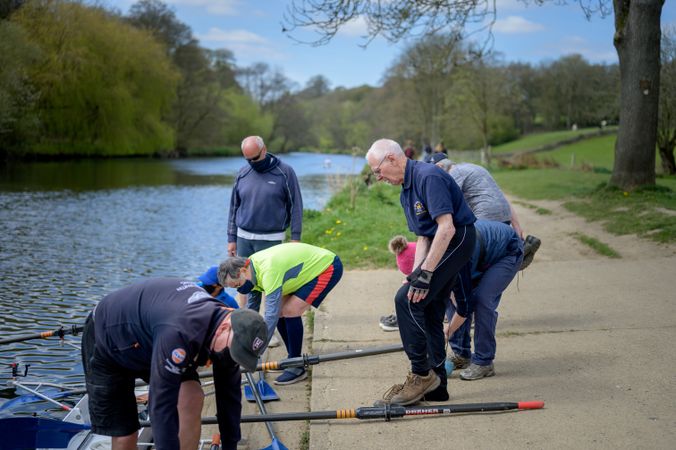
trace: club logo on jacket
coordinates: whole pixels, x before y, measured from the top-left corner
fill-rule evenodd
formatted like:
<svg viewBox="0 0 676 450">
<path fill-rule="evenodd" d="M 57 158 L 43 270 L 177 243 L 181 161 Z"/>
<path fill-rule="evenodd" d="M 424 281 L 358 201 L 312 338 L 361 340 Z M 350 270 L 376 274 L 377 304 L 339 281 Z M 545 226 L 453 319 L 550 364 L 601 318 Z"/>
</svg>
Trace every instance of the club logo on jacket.
<svg viewBox="0 0 676 450">
<path fill-rule="evenodd" d="M 180 364 L 185 360 L 186 356 L 186 351 L 182 348 L 177 348 L 172 351 L 171 357 L 172 361 L 176 364 Z"/>
<path fill-rule="evenodd" d="M 415 212 L 416 216 L 419 216 L 427 212 L 424 206 L 420 201 L 416 201 L 414 205 Z"/>
</svg>

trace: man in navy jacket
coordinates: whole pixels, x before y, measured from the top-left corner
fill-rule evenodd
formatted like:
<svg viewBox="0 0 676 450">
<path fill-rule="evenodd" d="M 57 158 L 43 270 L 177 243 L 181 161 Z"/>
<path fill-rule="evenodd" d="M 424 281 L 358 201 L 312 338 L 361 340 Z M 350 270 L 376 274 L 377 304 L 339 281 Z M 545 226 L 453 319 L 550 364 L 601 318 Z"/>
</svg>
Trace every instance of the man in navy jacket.
<svg viewBox="0 0 676 450">
<path fill-rule="evenodd" d="M 82 352 L 92 429 L 97 434 L 112 436 L 113 449 L 135 449 L 139 425 L 134 388 L 136 378 L 143 378 L 150 386 L 149 409 L 155 447 L 165 450 L 197 447 L 200 436 L 201 413 L 204 395 L 198 380 L 197 367 L 205 365 L 209 359 L 213 364 L 218 421 L 223 449 L 235 449 L 240 437 L 241 395 L 239 365 L 251 372 L 256 369 L 258 357 L 267 343 L 267 331 L 263 317 L 250 310 L 233 310 L 225 307 L 194 282 L 170 278 L 144 280 L 113 292 L 102 299 L 87 319 L 82 339 Z"/>
<path fill-rule="evenodd" d="M 246 257 L 280 243 L 284 240 L 286 229 L 290 227 L 291 241 L 296 243 L 301 239 L 303 207 L 301 193 L 297 177 L 293 169 L 268 151 L 262 138 L 258 136 L 249 136 L 242 141 L 241 148 L 244 157 L 248 163 L 239 170 L 231 195 L 228 225 L 228 255 Z M 282 318 L 278 323 L 277 328 L 285 344 L 289 357 L 300 356 L 303 338 L 303 326 L 301 317 Z M 261 302 L 261 292 L 253 291 L 248 294 L 247 307 L 259 311 Z M 293 382 L 282 375 L 284 383 Z"/>
</svg>

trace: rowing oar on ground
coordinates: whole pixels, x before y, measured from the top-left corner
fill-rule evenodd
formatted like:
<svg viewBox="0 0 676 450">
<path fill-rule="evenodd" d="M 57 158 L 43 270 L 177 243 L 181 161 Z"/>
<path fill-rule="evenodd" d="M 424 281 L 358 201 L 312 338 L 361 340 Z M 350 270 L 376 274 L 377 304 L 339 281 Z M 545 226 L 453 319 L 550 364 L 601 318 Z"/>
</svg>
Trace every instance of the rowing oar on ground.
<svg viewBox="0 0 676 450">
<path fill-rule="evenodd" d="M 26 341 L 30 340 L 39 339 L 46 339 L 55 336 L 62 338 L 67 335 L 76 335 L 83 331 L 84 327 L 80 325 L 74 325 L 65 328 L 61 327 L 55 330 L 41 332 L 29 335 L 5 339 L 0 340 L 0 345 Z"/>
<path fill-rule="evenodd" d="M 408 416 L 417 416 L 446 415 L 458 413 L 489 412 L 516 410 L 540 409 L 544 407 L 544 401 L 527 401 L 523 402 L 500 402 L 486 403 L 454 404 L 430 406 L 419 406 L 407 407 L 394 404 L 381 407 L 359 407 L 355 409 L 342 409 L 330 411 L 321 411 L 278 413 L 267 414 L 259 416 L 241 416 L 241 423 L 268 421 L 272 422 L 281 421 L 312 420 L 341 419 L 384 419 L 388 421 L 393 418 L 398 418 Z M 203 424 L 217 424 L 216 417 L 205 417 L 201 419 Z M 150 426 L 150 424 L 142 422 L 142 426 Z"/>
<path fill-rule="evenodd" d="M 268 415 L 263 401 L 258 391 L 256 382 L 254 380 L 252 374 L 247 372 L 245 375 L 248 383 L 251 388 L 252 393 L 262 416 L 266 416 Z M 271 439 L 271 444 L 263 449 L 261 450 L 288 450 L 277 438 L 275 434 L 274 430 L 270 421 L 264 421 L 266 427 Z"/>
<path fill-rule="evenodd" d="M 403 344 L 396 344 L 387 346 L 363 349 L 357 349 L 344 351 L 340 352 L 312 355 L 305 354 L 299 357 L 294 357 L 281 360 L 261 363 L 258 364 L 256 371 L 267 371 L 301 367 L 308 368 L 309 366 L 318 364 L 322 362 L 335 361 L 398 352 L 403 350 Z M 208 378 L 214 375 L 211 371 L 199 372 L 199 376 Z"/>
<path fill-rule="evenodd" d="M 515 410 L 540 409 L 544 407 L 544 401 L 527 401 L 525 402 L 512 402 L 457 404 L 430 406 L 405 407 L 398 405 L 389 405 L 381 407 L 361 407 L 354 409 L 344 409 L 329 411 L 277 413 L 241 417 L 241 423 L 287 421 L 341 419 L 384 419 L 388 421 L 394 418 L 409 416 L 419 416 L 426 417 L 434 415 L 448 415 L 458 413 L 489 412 Z M 13 418 L 0 419 L 0 433 L 4 438 L 6 432 L 20 440 L 12 443 L 2 449 L 47 448 L 65 448 L 70 437 L 89 426 L 36 417 Z M 202 417 L 202 424 L 217 424 L 217 417 Z M 150 421 L 143 421 L 139 423 L 143 427 L 151 427 Z M 56 440 L 61 445 L 65 442 L 63 446 L 56 445 Z M 26 444 L 31 437 L 30 445 Z"/>
</svg>

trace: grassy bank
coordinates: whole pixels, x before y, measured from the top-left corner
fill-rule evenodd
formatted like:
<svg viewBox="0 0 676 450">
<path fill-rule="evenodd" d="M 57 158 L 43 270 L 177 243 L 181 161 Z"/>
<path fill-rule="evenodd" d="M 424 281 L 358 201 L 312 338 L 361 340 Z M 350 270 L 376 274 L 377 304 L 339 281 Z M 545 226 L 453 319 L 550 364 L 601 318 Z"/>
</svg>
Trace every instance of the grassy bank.
<svg viewBox="0 0 676 450">
<path fill-rule="evenodd" d="M 399 201 L 400 188 L 382 183 L 377 184 L 369 188 L 358 178 L 354 178 L 343 190 L 333 197 L 322 212 L 306 210 L 304 214 L 303 241 L 332 250 L 340 256 L 344 264 L 350 268 L 374 268 L 387 267 L 396 268 L 394 256 L 387 251 L 387 244 L 390 238 L 398 234 L 404 234 L 409 240 L 415 237 L 409 233 Z"/>
<path fill-rule="evenodd" d="M 550 200 L 561 201 L 567 209 L 589 220 L 602 222 L 607 231 L 617 234 L 635 234 L 658 242 L 676 243 L 676 177 L 658 176 L 656 187 L 627 192 L 607 187 L 613 162 L 615 136 L 605 136 L 577 142 L 536 156 L 550 158 L 561 164 L 559 169 L 492 170 L 493 176 L 504 191 L 527 201 Z M 305 211 L 303 241 L 328 248 L 340 255 L 346 265 L 352 268 L 396 267 L 394 256 L 387 251 L 388 239 L 397 234 L 403 234 L 410 240 L 415 238 L 408 230 L 399 201 L 400 188 L 379 183 L 368 189 L 360 178 L 356 178 L 331 200 L 323 212 Z M 530 205 L 540 214 L 551 213 L 546 209 Z M 574 153 L 575 164 L 570 168 Z"/>
<path fill-rule="evenodd" d="M 514 141 L 492 147 L 493 154 L 497 155 L 505 153 L 510 153 L 534 150 L 541 147 L 581 136 L 586 136 L 596 134 L 600 131 L 598 127 L 593 127 L 576 130 L 565 130 L 528 134 Z M 608 130 L 616 129 L 616 127 L 607 127 Z"/>
</svg>

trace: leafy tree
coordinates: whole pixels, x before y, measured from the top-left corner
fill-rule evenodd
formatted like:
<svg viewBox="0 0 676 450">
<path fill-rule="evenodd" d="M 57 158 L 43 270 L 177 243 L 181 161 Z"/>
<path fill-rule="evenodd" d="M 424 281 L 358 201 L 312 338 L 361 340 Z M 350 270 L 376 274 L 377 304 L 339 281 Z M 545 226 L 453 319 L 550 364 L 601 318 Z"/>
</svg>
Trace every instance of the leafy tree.
<svg viewBox="0 0 676 450">
<path fill-rule="evenodd" d="M 21 7 L 27 0 L 0 0 L 0 19 L 7 19 L 11 13 Z"/>
<path fill-rule="evenodd" d="M 272 115 L 267 113 L 262 112 L 260 108 L 249 96 L 235 88 L 231 88 L 225 92 L 221 100 L 223 109 L 229 111 L 228 120 L 225 122 L 222 131 L 222 142 L 239 144 L 243 137 L 250 135 L 268 136 L 272 133 L 273 119 Z"/>
<path fill-rule="evenodd" d="M 164 3 L 158 0 L 140 0 L 132 5 L 127 18 L 131 24 L 137 28 L 143 29 L 149 32 L 157 39 L 165 45 L 169 54 L 173 54 L 176 50 L 182 46 L 190 44 L 193 39 L 192 32 L 189 26 L 178 20 L 174 12 Z"/>
<path fill-rule="evenodd" d="M 39 121 L 35 105 L 38 99 L 38 93 L 29 78 L 29 70 L 31 66 L 39 62 L 42 55 L 37 46 L 30 42 L 28 36 L 22 28 L 15 24 L 4 20 L 0 20 L 0 78 L 0 154 L 19 151 L 21 146 L 34 141 L 37 137 Z"/>
<path fill-rule="evenodd" d="M 619 58 L 621 89 L 620 127 L 616 146 L 613 172 L 609 183 L 627 190 L 644 185 L 653 185 L 655 181 L 655 152 L 659 83 L 660 18 L 664 0 L 612 0 L 615 17 L 615 32 L 613 38 Z M 320 37 L 313 43 L 320 44 L 328 42 L 342 26 L 359 17 L 363 18 L 367 25 L 367 44 L 378 35 L 392 42 L 417 34 L 432 35 L 444 30 L 453 34 L 465 30 L 464 39 L 471 31 L 469 25 L 493 22 L 487 18 L 495 18 L 495 2 L 487 0 L 415 0 L 403 2 L 385 2 L 378 0 L 354 0 L 347 2 L 340 0 L 293 0 L 285 17 L 285 29 L 292 34 L 297 28 L 312 28 Z M 609 14 L 609 0 L 577 0 L 588 16 L 597 12 Z M 540 4 L 548 0 L 534 0 Z"/>
<path fill-rule="evenodd" d="M 414 90 L 416 101 L 422 114 L 419 121 L 422 123 L 424 136 L 435 142 L 441 141 L 441 121 L 444 111 L 446 94 L 451 86 L 451 75 L 458 65 L 462 63 L 465 58 L 465 54 L 459 46 L 459 35 L 444 35 L 428 36 L 408 46 L 390 71 L 392 74 L 408 81 L 407 86 Z"/>
<path fill-rule="evenodd" d="M 12 21 L 23 27 L 34 42 L 40 46 L 46 57 L 45 63 L 31 67 L 30 77 L 40 94 L 38 105 L 41 119 L 41 142 L 33 149 L 39 153 L 62 154 L 147 154 L 173 146 L 173 131 L 162 119 L 163 112 L 168 108 L 173 97 L 177 76 L 163 50 L 147 33 L 136 30 L 101 9 L 88 7 L 75 3 L 50 0 L 36 0 L 28 3 L 12 15 Z"/>
<path fill-rule="evenodd" d="M 663 172 L 667 174 L 676 174 L 676 164 L 674 160 L 674 149 L 676 146 L 676 27 L 671 27 L 664 31 L 662 38 L 661 61 L 660 90 L 659 119 L 657 138 L 657 145 L 659 150 Z"/>
</svg>

